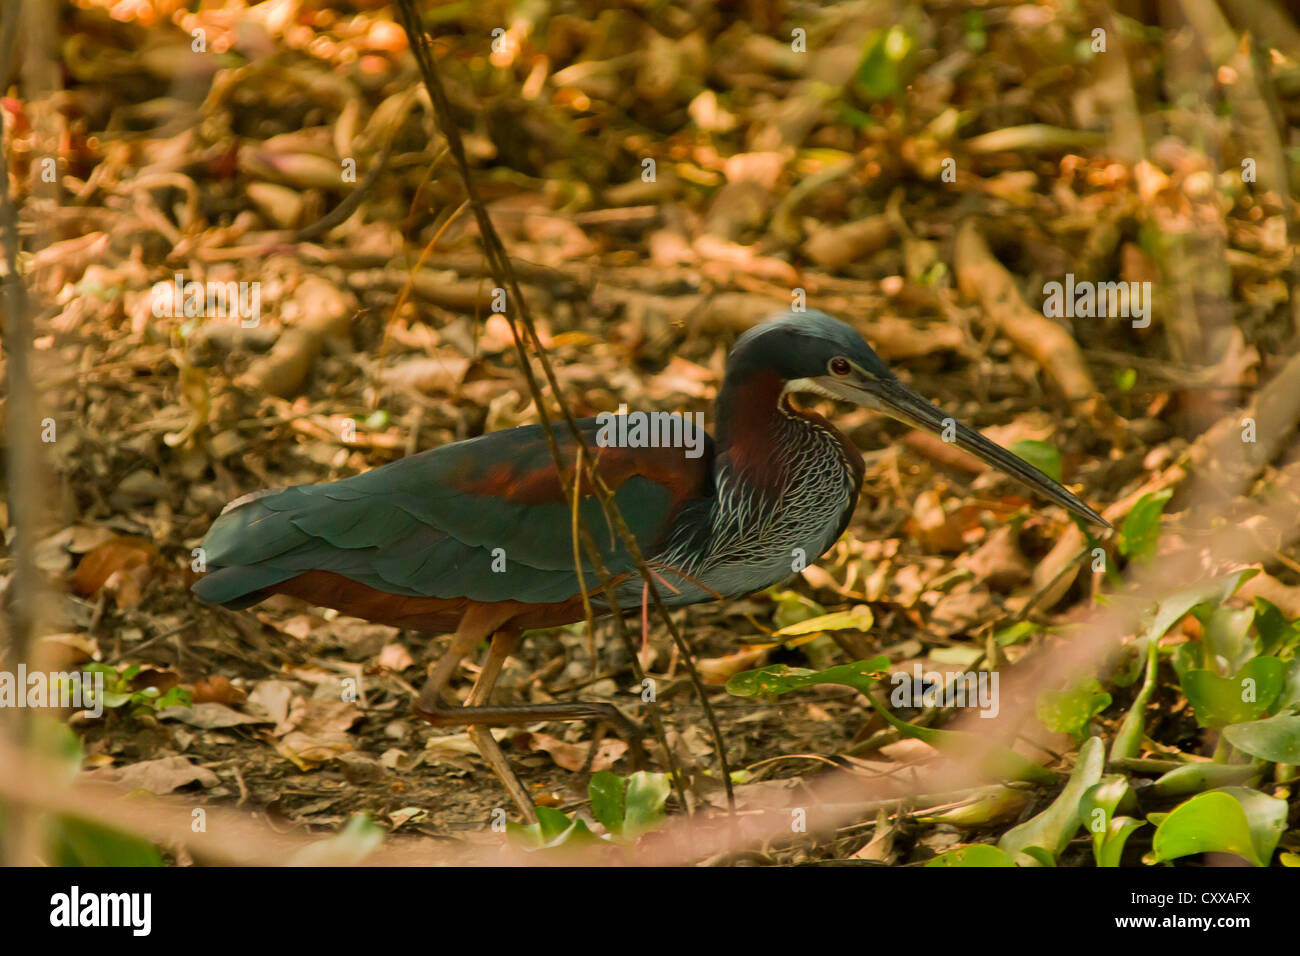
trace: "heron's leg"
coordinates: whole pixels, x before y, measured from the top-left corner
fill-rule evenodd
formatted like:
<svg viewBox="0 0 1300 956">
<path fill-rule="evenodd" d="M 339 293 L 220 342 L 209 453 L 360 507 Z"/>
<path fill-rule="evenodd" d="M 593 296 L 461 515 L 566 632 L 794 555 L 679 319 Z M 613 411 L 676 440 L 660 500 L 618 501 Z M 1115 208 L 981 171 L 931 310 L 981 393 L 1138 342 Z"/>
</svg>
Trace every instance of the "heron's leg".
<svg viewBox="0 0 1300 956">
<path fill-rule="evenodd" d="M 490 616 L 482 614 L 472 607 L 463 616 L 447 650 L 438 661 L 422 688 L 414 705 L 417 715 L 436 725 L 444 722 L 436 719 L 457 711 L 460 707 L 450 708 L 441 703 L 448 682 L 465 656 L 473 650 L 479 642 L 489 637 L 501 622 Z M 463 723 L 463 721 L 452 721 L 449 723 Z"/>
<path fill-rule="evenodd" d="M 463 657 L 476 645 L 495 631 L 497 627 L 485 630 L 480 626 L 466 626 L 471 614 L 467 614 L 446 652 L 424 686 L 415 705 L 418 715 L 435 726 L 507 726 L 539 721 L 565 721 L 587 719 L 606 720 L 625 739 L 638 742 L 644 735 L 644 730 L 610 703 L 583 701 L 518 705 L 490 705 L 484 704 L 504 660 L 519 642 L 518 632 L 502 631 L 502 635 L 511 635 L 499 660 L 494 660 L 491 651 L 479 679 L 483 680 L 492 668 L 486 693 L 471 696 L 465 706 L 451 706 L 441 703 L 442 690 Z"/>
<path fill-rule="evenodd" d="M 467 728 L 468 735 L 484 759 L 489 765 L 521 812 L 527 824 L 537 822 L 534 806 L 525 786 L 514 771 L 493 737 L 489 727 L 471 723 Z M 476 709 L 489 700 L 504 661 L 516 648 L 522 635 L 520 631 L 502 630 L 493 636 L 485 662 L 466 702 L 464 709 Z"/>
<path fill-rule="evenodd" d="M 487 608 L 471 607 L 462 619 L 447 651 L 439 661 L 421 691 L 414 708 L 418 716 L 434 726 L 469 726 L 471 738 L 527 818 L 533 819 L 532 804 L 486 728 L 542 721 L 562 721 L 592 719 L 608 721 L 628 743 L 634 763 L 639 767 L 645 762 L 640 740 L 645 731 L 610 704 L 584 701 L 522 705 L 490 705 L 486 703 L 505 659 L 517 646 L 520 636 L 518 630 L 504 629 L 493 639 L 487 660 L 465 706 L 450 706 L 442 702 L 443 691 L 459 663 L 480 642 L 508 622 L 509 614 Z"/>
</svg>

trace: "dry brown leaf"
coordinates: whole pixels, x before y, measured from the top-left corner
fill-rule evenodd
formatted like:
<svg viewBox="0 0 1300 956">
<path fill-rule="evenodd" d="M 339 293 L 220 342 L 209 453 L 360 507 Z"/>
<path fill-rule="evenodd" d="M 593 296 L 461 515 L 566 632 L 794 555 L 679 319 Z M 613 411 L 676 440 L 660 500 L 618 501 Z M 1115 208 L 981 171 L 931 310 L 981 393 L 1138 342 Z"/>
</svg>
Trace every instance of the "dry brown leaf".
<svg viewBox="0 0 1300 956">
<path fill-rule="evenodd" d="M 412 666 L 414 662 L 409 652 L 404 645 L 397 643 L 391 643 L 385 645 L 380 651 L 377 662 L 379 666 L 399 673 Z"/>
<path fill-rule="evenodd" d="M 1006 593 L 1028 580 L 1032 573 L 1032 568 L 1020 549 L 1016 529 L 1010 525 L 1005 525 L 994 531 L 984 543 L 972 554 L 959 559 L 958 564 L 966 567 L 974 574 L 976 583 L 985 583 L 995 591 Z"/>
<path fill-rule="evenodd" d="M 513 735 L 512 740 L 514 746 L 526 752 L 547 752 L 558 767 L 575 772 L 583 768 L 591 748 L 590 742 L 570 743 L 540 732 L 524 732 Z M 605 737 L 600 743 L 590 768 L 591 772 L 609 769 L 627 750 L 627 743 L 617 738 Z"/>
<path fill-rule="evenodd" d="M 120 606 L 128 607 L 138 603 L 141 590 L 152 576 L 152 563 L 158 552 L 153 543 L 143 539 L 118 535 L 98 545 L 85 555 L 73 575 L 72 586 L 74 592 L 83 597 L 92 597 L 112 581 L 110 590 L 118 594 Z"/>
<path fill-rule="evenodd" d="M 804 243 L 803 252 L 811 261 L 828 270 L 836 270 L 868 256 L 884 248 L 893 236 L 894 228 L 887 215 L 881 214 L 835 227 L 821 227 Z"/>
<path fill-rule="evenodd" d="M 167 794 L 179 788 L 196 782 L 205 788 L 215 786 L 219 781 L 217 775 L 210 770 L 193 764 L 182 755 L 141 762 L 120 767 L 104 767 L 83 773 L 81 778 L 99 782 L 111 783 L 128 790 L 143 789 L 157 795 Z"/>
<path fill-rule="evenodd" d="M 347 731 L 364 716 L 355 702 L 324 698 L 299 698 L 294 700 L 287 719 L 288 729 L 310 735 L 329 735 Z M 282 734 L 283 724 L 275 730 L 277 735 Z"/>
<path fill-rule="evenodd" d="M 756 648 L 739 651 L 719 658 L 698 659 L 696 665 L 703 683 L 710 685 L 723 685 L 732 676 L 741 671 L 761 666 L 765 663 L 771 648 Z"/>
<path fill-rule="evenodd" d="M 451 394 L 458 388 L 471 364 L 471 360 L 456 354 L 450 350 L 442 350 L 447 353 L 437 357 L 407 359 L 381 371 L 380 378 L 388 386 L 400 389 L 408 389 L 426 394 Z"/>
<path fill-rule="evenodd" d="M 247 692 L 234 686 L 228 678 L 220 675 L 210 675 L 195 682 L 192 693 L 192 700 L 196 703 L 216 703 L 228 706 L 235 707 L 247 700 L 248 696 Z"/>
<path fill-rule="evenodd" d="M 178 706 L 166 708 L 158 712 L 158 719 L 163 720 L 176 720 L 188 725 L 204 729 L 216 729 L 251 724 L 271 723 L 269 719 L 239 712 L 221 703 L 213 702 L 201 702 L 190 707 Z"/>
<path fill-rule="evenodd" d="M 353 741 L 343 732 L 328 732 L 311 734 L 298 731 L 293 731 L 273 743 L 277 752 L 303 771 L 309 771 L 330 760 L 350 752 L 354 749 Z"/>
</svg>

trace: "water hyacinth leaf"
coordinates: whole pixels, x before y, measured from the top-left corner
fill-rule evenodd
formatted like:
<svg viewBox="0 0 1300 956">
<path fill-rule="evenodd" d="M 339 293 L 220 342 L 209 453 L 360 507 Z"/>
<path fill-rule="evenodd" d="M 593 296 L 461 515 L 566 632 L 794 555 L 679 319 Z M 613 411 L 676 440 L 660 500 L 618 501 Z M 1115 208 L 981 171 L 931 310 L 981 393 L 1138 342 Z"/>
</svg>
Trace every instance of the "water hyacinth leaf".
<svg viewBox="0 0 1300 956">
<path fill-rule="evenodd" d="M 1033 861 L 1034 864 L 1045 867 L 1056 867 L 1056 861 L 1054 857 L 1051 853 L 1039 846 L 1032 846 L 1024 848 L 1022 852 Z"/>
<path fill-rule="evenodd" d="M 535 810 L 538 820 L 539 833 L 545 843 L 558 837 L 568 830 L 572 823 L 571 819 L 560 811 L 550 807 L 538 806 Z"/>
<path fill-rule="evenodd" d="M 1033 865 L 1032 858 L 1024 854 L 1025 848 L 1032 846 L 1042 847 L 1056 857 L 1064 850 L 1079 827 L 1079 806 L 1082 795 L 1100 781 L 1104 767 L 1105 749 L 1102 740 L 1092 736 L 1082 745 L 1074 771 L 1058 798 L 1040 814 L 1007 832 L 999 841 L 998 846 L 1009 854 L 1020 865 Z"/>
<path fill-rule="evenodd" d="M 1062 458 L 1058 449 L 1050 443 L 1036 440 L 1023 440 L 1013 443 L 1008 449 L 1013 454 L 1032 465 L 1058 483 L 1062 481 Z"/>
<path fill-rule="evenodd" d="M 577 846 L 593 843 L 599 839 L 580 818 L 571 819 L 560 811 L 550 807 L 536 806 L 535 812 L 539 822 L 526 825 L 510 822 L 506 826 L 507 835 L 519 846 L 528 850 L 542 849 L 568 845 Z"/>
<path fill-rule="evenodd" d="M 1300 657 L 1290 659 L 1286 663 L 1286 672 L 1283 690 L 1275 701 L 1273 707 L 1276 712 L 1300 708 Z"/>
<path fill-rule="evenodd" d="M 981 751 L 985 754 L 980 766 L 983 772 L 995 778 L 1036 782 L 1050 784 L 1058 781 L 1057 775 L 1003 745 L 989 743 L 978 735 L 962 731 L 953 731 L 920 726 L 903 721 L 867 693 L 867 698 L 884 720 L 905 736 L 922 740 L 944 753 L 955 756 Z"/>
<path fill-rule="evenodd" d="M 1014 867 L 1015 863 L 1007 853 L 995 846 L 984 844 L 975 844 L 946 852 L 925 863 L 926 867 Z"/>
<path fill-rule="evenodd" d="M 1094 857 L 1099 866 L 1113 866 L 1118 864 L 1102 862 L 1106 859 L 1117 859 L 1122 852 L 1123 843 L 1135 827 L 1128 828 L 1112 826 L 1116 819 L 1130 819 L 1126 817 L 1115 818 L 1116 811 L 1122 806 L 1128 809 L 1136 809 L 1136 800 L 1127 778 L 1118 774 L 1110 774 L 1086 791 L 1080 799 L 1078 813 L 1080 823 L 1091 833 Z M 1107 853 L 1107 844 L 1110 839 L 1117 839 L 1121 842 L 1118 850 L 1112 848 Z"/>
<path fill-rule="evenodd" d="M 1107 821 L 1112 817 L 1122 801 L 1133 803 L 1132 791 L 1127 778 L 1120 774 L 1107 774 L 1097 783 L 1087 789 L 1081 796 L 1078 807 L 1079 823 L 1096 837 L 1104 835 Z"/>
<path fill-rule="evenodd" d="M 1131 509 L 1121 525 L 1118 541 L 1119 552 L 1130 559 L 1143 559 L 1153 555 L 1158 541 L 1161 517 L 1165 507 L 1172 495 L 1170 489 L 1156 493 L 1144 494 Z"/>
<path fill-rule="evenodd" d="M 164 862 L 161 852 L 150 843 L 133 835 L 106 827 L 96 823 L 72 816 L 57 816 L 50 824 L 49 836 L 53 864 L 62 867 L 162 867 Z"/>
<path fill-rule="evenodd" d="M 1234 854 L 1257 866 L 1266 865 L 1285 826 L 1287 806 L 1285 801 L 1269 797 L 1257 791 L 1234 787 L 1202 793 L 1181 804 L 1159 822 L 1153 841 L 1153 858 L 1158 861 L 1166 861 L 1202 852 L 1222 852 Z"/>
<path fill-rule="evenodd" d="M 1147 825 L 1145 821 L 1125 816 L 1117 816 L 1109 821 L 1107 832 L 1099 851 L 1095 852 L 1095 858 L 1098 868 L 1114 868 L 1119 866 L 1127 840 L 1132 833 L 1141 827 Z"/>
<path fill-rule="evenodd" d="M 1232 724 L 1223 728 L 1223 734 L 1234 747 L 1252 756 L 1276 763 L 1300 764 L 1300 716 L 1287 714 L 1244 723 Z"/>
<path fill-rule="evenodd" d="M 354 866 L 362 861 L 382 843 L 387 831 L 376 823 L 365 813 L 353 814 L 345 826 L 334 836 L 306 847 L 294 854 L 290 861 L 290 866 Z"/>
<path fill-rule="evenodd" d="M 1223 852 L 1235 854 L 1255 865 L 1259 863 L 1244 810 L 1231 796 L 1215 790 L 1194 796 L 1160 818 L 1153 840 L 1152 857 L 1157 863 L 1204 852 Z"/>
<path fill-rule="evenodd" d="M 1130 759 L 1137 756 L 1145 729 L 1145 713 L 1155 689 L 1158 660 L 1158 646 L 1155 638 L 1143 638 L 1138 641 L 1139 648 L 1145 640 L 1145 655 L 1146 659 L 1143 683 L 1130 708 L 1126 713 L 1112 743 L 1109 759 L 1110 764 L 1122 759 Z"/>
<path fill-rule="evenodd" d="M 1260 775 L 1260 771 L 1249 764 L 1230 764 L 1205 761 L 1187 764 L 1165 773 L 1151 785 L 1150 791 L 1153 795 L 1163 797 L 1183 796 L 1225 786 L 1245 783 Z"/>
<path fill-rule="evenodd" d="M 1026 790 L 997 785 L 959 806 L 937 812 L 917 815 L 914 819 L 926 823 L 946 823 L 956 826 L 974 827 L 987 825 L 996 821 L 1017 816 L 1027 803 L 1029 798 Z"/>
<path fill-rule="evenodd" d="M 1039 721 L 1050 730 L 1060 733 L 1066 733 L 1081 739 L 1092 718 L 1109 706 L 1112 700 L 1111 695 L 1102 691 L 1100 683 L 1094 678 L 1087 678 L 1062 691 L 1047 690 L 1039 694 L 1036 704 L 1036 711 Z"/>
<path fill-rule="evenodd" d="M 1253 721 L 1264 716 L 1283 689 L 1286 675 L 1286 663 L 1272 657 L 1256 657 L 1245 664 L 1234 678 L 1223 678 L 1208 670 L 1190 670 L 1183 675 L 1182 690 L 1194 709 L 1196 720 L 1203 727 L 1219 728 L 1231 724 Z"/>
<path fill-rule="evenodd" d="M 1172 593 L 1157 603 L 1151 622 L 1146 629 L 1142 637 L 1158 639 L 1195 607 L 1201 604 L 1219 605 L 1237 591 L 1240 585 L 1257 574 L 1259 569 L 1244 568 L 1224 576 L 1209 579 Z"/>
<path fill-rule="evenodd" d="M 626 781 L 610 771 L 603 770 L 593 775 L 588 787 L 588 792 L 594 817 L 610 834 L 621 835 L 625 813 L 625 797 Z"/>
<path fill-rule="evenodd" d="M 639 771 L 629 776 L 626 793 L 623 831 L 625 835 L 633 836 L 657 825 L 665 816 L 664 807 L 671 790 L 670 780 L 667 774 Z"/>
<path fill-rule="evenodd" d="M 1275 654 L 1290 647 L 1300 641 L 1300 621 L 1287 621 L 1280 609 L 1266 599 L 1256 596 L 1253 603 L 1255 626 L 1261 640 L 1261 654 Z"/>
<path fill-rule="evenodd" d="M 773 637 L 782 638 L 798 636 L 831 630 L 856 630 L 864 633 L 870 630 L 875 620 L 868 605 L 858 605 L 847 611 L 836 612 L 806 619 L 783 627 L 774 633 Z"/>
<path fill-rule="evenodd" d="M 1205 664 L 1203 646 L 1199 642 L 1189 641 L 1178 645 L 1174 648 L 1170 660 L 1180 684 L 1187 673 L 1193 670 L 1203 669 Z"/>
<path fill-rule="evenodd" d="M 1257 654 L 1256 640 L 1249 632 L 1254 616 L 1253 608 L 1238 609 L 1225 606 L 1198 610 L 1198 619 L 1202 621 L 1203 630 L 1202 643 L 1213 661 L 1226 661 L 1226 673 L 1231 674 L 1238 672 L 1243 665 Z"/>
</svg>

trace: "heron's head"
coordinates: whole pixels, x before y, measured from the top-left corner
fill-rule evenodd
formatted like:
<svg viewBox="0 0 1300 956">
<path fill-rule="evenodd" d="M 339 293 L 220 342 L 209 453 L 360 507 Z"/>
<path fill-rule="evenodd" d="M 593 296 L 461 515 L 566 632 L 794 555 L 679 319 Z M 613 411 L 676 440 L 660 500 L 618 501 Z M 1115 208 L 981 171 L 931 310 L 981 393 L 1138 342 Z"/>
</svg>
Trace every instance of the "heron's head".
<svg viewBox="0 0 1300 956">
<path fill-rule="evenodd" d="M 819 311 L 785 314 L 748 329 L 738 340 L 728 360 L 728 375 L 742 376 L 756 369 L 774 370 L 784 382 L 783 391 L 809 393 L 870 408 L 949 441 L 1094 524 L 1109 528 L 1107 522 L 1079 498 L 1029 463 L 950 416 L 894 376 L 861 335 L 848 324 Z"/>
</svg>

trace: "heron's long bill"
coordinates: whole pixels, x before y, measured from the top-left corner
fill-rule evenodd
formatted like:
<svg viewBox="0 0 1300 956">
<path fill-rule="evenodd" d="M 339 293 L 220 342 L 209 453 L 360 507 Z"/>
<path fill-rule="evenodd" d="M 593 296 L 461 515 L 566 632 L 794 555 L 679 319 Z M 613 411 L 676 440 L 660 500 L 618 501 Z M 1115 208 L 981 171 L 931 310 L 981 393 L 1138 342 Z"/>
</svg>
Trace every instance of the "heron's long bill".
<svg viewBox="0 0 1300 956">
<path fill-rule="evenodd" d="M 905 423 L 946 439 L 950 436 L 954 444 L 1010 476 L 1075 514 L 1102 527 L 1109 528 L 1109 523 L 1090 507 L 1061 485 L 1024 460 L 988 439 L 977 431 L 955 420 L 900 381 L 877 380 L 868 392 L 876 401 L 880 410 Z"/>
</svg>

